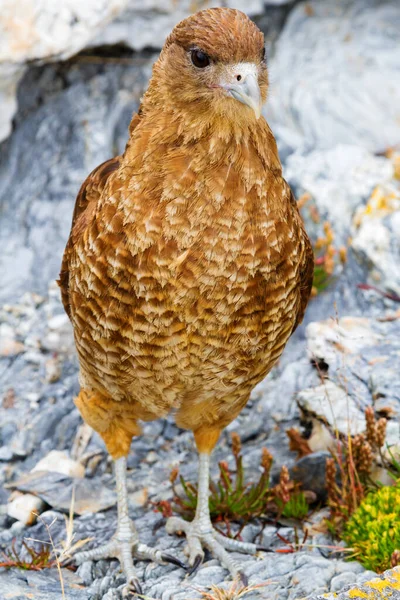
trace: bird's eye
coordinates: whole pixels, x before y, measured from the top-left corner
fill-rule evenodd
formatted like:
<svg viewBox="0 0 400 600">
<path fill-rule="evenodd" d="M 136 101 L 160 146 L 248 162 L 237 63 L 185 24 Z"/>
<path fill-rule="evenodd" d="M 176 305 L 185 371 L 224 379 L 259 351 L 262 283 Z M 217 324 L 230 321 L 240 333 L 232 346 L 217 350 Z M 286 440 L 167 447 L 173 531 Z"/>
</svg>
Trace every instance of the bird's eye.
<svg viewBox="0 0 400 600">
<path fill-rule="evenodd" d="M 203 52 L 200 50 L 195 49 L 191 50 L 191 60 L 194 66 L 198 68 L 203 68 L 207 67 L 210 63 L 210 60 L 208 56 Z"/>
</svg>

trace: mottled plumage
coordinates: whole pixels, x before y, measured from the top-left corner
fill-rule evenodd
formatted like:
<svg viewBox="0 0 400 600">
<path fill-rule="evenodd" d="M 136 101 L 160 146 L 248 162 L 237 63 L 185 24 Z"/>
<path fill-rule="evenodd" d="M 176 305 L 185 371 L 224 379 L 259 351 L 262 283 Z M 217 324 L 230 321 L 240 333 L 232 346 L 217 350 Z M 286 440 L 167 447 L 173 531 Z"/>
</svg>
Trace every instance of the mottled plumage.
<svg viewBox="0 0 400 600">
<path fill-rule="evenodd" d="M 157 63 L 139 111 L 132 121 L 129 140 L 124 154 L 101 165 L 91 173 L 82 186 L 77 199 L 70 238 L 65 251 L 60 279 L 64 307 L 72 321 L 79 358 L 81 392 L 76 402 L 84 419 L 102 435 L 113 458 L 127 456 L 132 436 L 140 432 L 137 421 L 161 418 L 174 408 L 177 425 L 194 431 L 199 452 L 210 452 L 220 432 L 243 408 L 253 387 L 270 371 L 303 315 L 310 293 L 313 269 L 313 253 L 290 188 L 282 176 L 275 140 L 264 117 L 257 119 L 251 109 L 216 87 L 215 82 L 236 74 L 242 63 L 255 65 L 262 102 L 266 99 L 268 80 L 263 55 L 263 35 L 243 13 L 228 9 L 205 10 L 177 25 L 169 37 Z M 212 69 L 195 69 L 187 56 L 196 47 L 211 57 Z"/>
</svg>

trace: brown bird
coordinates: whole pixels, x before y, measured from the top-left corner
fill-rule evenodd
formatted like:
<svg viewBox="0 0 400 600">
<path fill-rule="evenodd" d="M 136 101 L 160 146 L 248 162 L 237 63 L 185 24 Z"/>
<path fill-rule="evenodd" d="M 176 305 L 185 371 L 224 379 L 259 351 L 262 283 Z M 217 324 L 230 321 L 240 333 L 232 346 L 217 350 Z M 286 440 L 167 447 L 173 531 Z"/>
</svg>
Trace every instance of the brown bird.
<svg viewBox="0 0 400 600">
<path fill-rule="evenodd" d="M 193 431 L 199 455 L 198 501 L 195 519 L 190 523 L 174 516 L 167 522 L 167 532 L 185 532 L 192 570 L 200 564 L 206 547 L 234 576 L 245 578 L 240 565 L 227 551 L 231 550 L 254 554 L 260 547 L 225 538 L 212 528 L 208 507 L 210 455 L 222 431 L 246 405 L 252 388 L 272 369 L 297 325 L 301 322 L 310 295 L 314 258 L 292 192 L 283 178 L 275 140 L 260 111 L 268 90 L 263 33 L 239 10 L 218 8 L 201 11 L 178 24 L 167 39 L 138 112 L 132 119 L 129 139 L 124 154 L 102 164 L 89 175 L 78 193 L 70 236 L 64 255 L 60 277 L 63 303 L 73 325 L 80 366 L 80 392 L 75 402 L 84 420 L 101 435 L 115 463 L 118 498 L 118 529 L 113 539 L 104 546 L 76 555 L 78 561 L 118 556 L 132 592 L 141 590 L 133 565 L 133 557 L 172 562 L 174 558 L 141 544 L 127 511 L 126 460 L 133 436 L 140 435 L 139 421 L 152 421 L 173 411 L 177 425 Z"/>
</svg>

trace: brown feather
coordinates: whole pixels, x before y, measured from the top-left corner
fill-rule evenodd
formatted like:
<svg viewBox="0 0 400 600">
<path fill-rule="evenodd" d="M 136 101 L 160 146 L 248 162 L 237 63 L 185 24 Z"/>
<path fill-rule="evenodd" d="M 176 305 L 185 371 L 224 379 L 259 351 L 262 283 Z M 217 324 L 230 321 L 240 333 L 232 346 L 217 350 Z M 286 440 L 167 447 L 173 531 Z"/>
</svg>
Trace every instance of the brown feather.
<svg viewBox="0 0 400 600">
<path fill-rule="evenodd" d="M 152 80 L 131 126 L 131 136 L 123 155 L 98 167 L 84 183 L 78 196 L 71 234 L 64 256 L 60 279 L 64 305 L 72 321 L 80 363 L 81 394 L 76 401 L 84 417 L 100 432 L 114 458 L 128 452 L 136 421 L 160 418 L 174 408 L 178 425 L 194 430 L 202 445 L 216 442 L 218 432 L 240 412 L 254 386 L 273 368 L 296 325 L 302 320 L 311 289 L 313 262 L 311 247 L 289 186 L 283 179 L 274 137 L 263 117 L 256 121 L 249 108 L 210 89 L 207 84 L 233 61 L 258 61 L 260 90 L 265 99 L 268 81 L 265 65 L 261 62 L 262 34 L 241 12 L 228 9 L 210 9 L 187 19 L 175 28 L 154 67 Z M 187 49 L 192 44 L 200 46 L 216 59 L 212 70 L 205 74 L 195 72 L 190 64 Z M 125 427 L 120 415 L 130 416 Z"/>
</svg>

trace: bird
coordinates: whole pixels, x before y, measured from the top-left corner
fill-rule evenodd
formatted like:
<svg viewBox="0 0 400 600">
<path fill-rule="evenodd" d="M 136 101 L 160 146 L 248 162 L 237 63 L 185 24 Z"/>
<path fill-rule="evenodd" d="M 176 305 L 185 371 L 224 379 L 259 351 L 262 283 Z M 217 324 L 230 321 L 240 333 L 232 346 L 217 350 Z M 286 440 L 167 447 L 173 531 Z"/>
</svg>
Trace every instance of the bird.
<svg viewBox="0 0 400 600">
<path fill-rule="evenodd" d="M 141 434 L 141 423 L 173 415 L 178 427 L 192 431 L 199 458 L 197 507 L 192 523 L 174 515 L 165 524 L 168 534 L 185 533 L 190 573 L 200 567 L 206 548 L 234 577 L 247 578 L 231 551 L 255 554 L 261 547 L 224 537 L 213 528 L 209 510 L 209 474 L 211 454 L 224 428 L 233 421 L 247 403 L 252 390 L 276 364 L 291 334 L 302 320 L 310 296 L 313 274 L 313 251 L 291 189 L 283 177 L 275 138 L 261 112 L 269 87 L 263 32 L 242 11 L 226 8 L 211 8 L 195 13 L 174 26 L 154 66 L 148 88 L 129 127 L 129 138 L 124 153 L 97 166 L 81 186 L 76 200 L 70 235 L 64 252 L 59 279 L 63 305 L 72 323 L 79 362 L 80 392 L 74 401 L 85 422 L 100 434 L 114 463 L 117 494 L 118 521 L 115 535 L 107 544 L 76 554 L 76 562 L 117 556 L 124 572 L 128 593 L 141 593 L 141 587 L 134 565 L 134 558 L 184 565 L 175 557 L 142 544 L 128 514 L 127 459 L 133 438 Z"/>
</svg>

